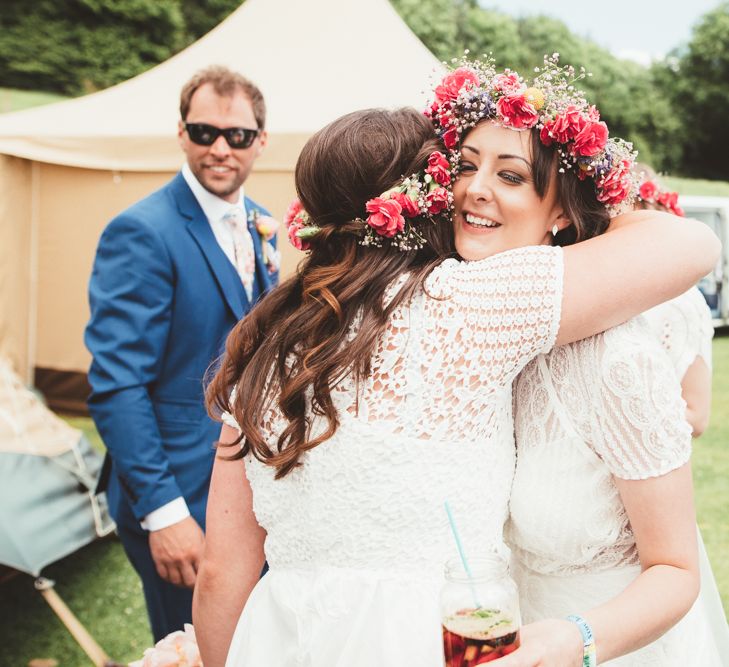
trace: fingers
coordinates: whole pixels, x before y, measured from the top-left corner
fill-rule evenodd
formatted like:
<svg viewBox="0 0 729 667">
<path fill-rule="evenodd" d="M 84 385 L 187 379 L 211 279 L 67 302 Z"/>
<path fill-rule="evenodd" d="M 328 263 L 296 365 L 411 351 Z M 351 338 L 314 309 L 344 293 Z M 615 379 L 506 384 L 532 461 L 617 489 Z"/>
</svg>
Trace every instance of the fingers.
<svg viewBox="0 0 729 667">
<path fill-rule="evenodd" d="M 184 521 L 165 529 L 150 532 L 149 537 L 150 552 L 155 563 L 157 572 L 161 578 L 175 585 L 194 588 L 204 540 L 204 536 L 200 528 L 193 519 L 189 518 Z"/>
</svg>

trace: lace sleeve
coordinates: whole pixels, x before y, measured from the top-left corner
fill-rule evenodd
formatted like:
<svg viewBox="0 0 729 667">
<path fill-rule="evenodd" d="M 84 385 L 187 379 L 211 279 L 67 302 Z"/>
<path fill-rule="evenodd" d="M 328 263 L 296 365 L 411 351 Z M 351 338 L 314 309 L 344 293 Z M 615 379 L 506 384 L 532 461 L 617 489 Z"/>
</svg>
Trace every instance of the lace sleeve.
<svg viewBox="0 0 729 667">
<path fill-rule="evenodd" d="M 656 340 L 646 322 L 639 317 L 594 338 L 602 343 L 595 346 L 599 381 L 593 387 L 590 435 L 589 439 L 596 452 L 605 462 L 615 476 L 624 479 L 642 479 L 663 475 L 683 465 L 691 456 L 691 429 L 685 420 L 685 403 L 681 397 L 681 387 L 669 359 Z"/>
<path fill-rule="evenodd" d="M 563 259 L 561 247 L 535 246 L 508 251 L 480 261 L 466 262 L 448 259 L 433 271 L 426 282 L 425 289 L 432 298 L 427 300 L 426 314 L 443 351 L 444 359 L 453 368 L 480 375 L 482 379 L 505 387 L 533 357 L 552 348 L 558 332 L 562 304 Z"/>
<path fill-rule="evenodd" d="M 697 339 L 696 346 L 696 354 L 703 359 L 709 369 L 712 370 L 712 341 L 714 334 L 714 329 L 711 312 L 703 296 L 698 288 L 693 288 L 691 297 L 695 307 L 696 335 Z"/>
<path fill-rule="evenodd" d="M 697 357 L 701 357 L 711 370 L 712 354 L 711 344 L 714 331 L 710 311 L 701 292 L 695 287 L 679 296 L 645 312 L 644 315 L 672 361 L 678 377 L 682 378 Z"/>
<path fill-rule="evenodd" d="M 230 411 L 224 411 L 220 414 L 221 420 L 224 424 L 233 428 L 239 432 L 241 431 L 240 427 Z M 229 410 L 230 410 L 235 400 L 236 394 L 236 387 L 234 386 L 231 392 L 228 402 Z"/>
</svg>

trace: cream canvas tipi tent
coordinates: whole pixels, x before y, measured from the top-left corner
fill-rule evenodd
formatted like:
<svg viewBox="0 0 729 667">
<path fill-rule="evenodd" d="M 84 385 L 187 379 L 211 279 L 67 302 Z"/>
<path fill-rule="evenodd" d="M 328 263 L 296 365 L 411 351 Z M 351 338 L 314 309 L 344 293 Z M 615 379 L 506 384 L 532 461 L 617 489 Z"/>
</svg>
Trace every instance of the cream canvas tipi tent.
<svg viewBox="0 0 729 667">
<path fill-rule="evenodd" d="M 386 0 L 249 0 L 209 34 L 171 59 L 133 79 L 96 94 L 22 112 L 0 115 L 0 348 L 30 382 L 34 373 L 38 384 L 53 399 L 74 389 L 57 389 L 84 377 L 90 360 L 81 340 L 87 315 L 86 287 L 96 244 L 103 227 L 113 215 L 165 182 L 181 166 L 182 156 L 175 138 L 180 87 L 195 71 L 209 64 L 225 64 L 245 74 L 261 87 L 267 100 L 269 144 L 246 185 L 246 192 L 281 216 L 294 193 L 292 171 L 304 140 L 329 121 L 349 111 L 367 107 L 423 106 L 431 77 L 440 71 L 440 64 L 409 29 Z M 297 262 L 295 251 L 284 248 L 284 272 Z"/>
</svg>

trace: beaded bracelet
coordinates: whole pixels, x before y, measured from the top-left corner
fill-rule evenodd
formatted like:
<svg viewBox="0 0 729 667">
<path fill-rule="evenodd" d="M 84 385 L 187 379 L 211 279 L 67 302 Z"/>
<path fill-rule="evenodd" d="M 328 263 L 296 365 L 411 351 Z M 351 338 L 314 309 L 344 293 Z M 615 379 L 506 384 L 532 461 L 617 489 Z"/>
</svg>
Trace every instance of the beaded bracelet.
<svg viewBox="0 0 729 667">
<path fill-rule="evenodd" d="M 583 642 L 583 667 L 597 667 L 596 647 L 592 630 L 590 626 L 585 619 L 577 615 L 568 615 L 567 620 L 574 622 L 578 627 L 582 636 Z"/>
</svg>

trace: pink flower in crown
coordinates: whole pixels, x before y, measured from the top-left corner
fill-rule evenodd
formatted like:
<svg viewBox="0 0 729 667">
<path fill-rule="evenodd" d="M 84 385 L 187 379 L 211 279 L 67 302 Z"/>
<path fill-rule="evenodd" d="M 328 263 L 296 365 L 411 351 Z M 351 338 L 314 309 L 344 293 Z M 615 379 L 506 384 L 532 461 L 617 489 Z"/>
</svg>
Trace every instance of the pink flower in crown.
<svg viewBox="0 0 729 667">
<path fill-rule="evenodd" d="M 289 240 L 292 245 L 299 250 L 304 251 L 308 250 L 310 247 L 310 243 L 301 239 L 296 234 L 305 227 L 305 226 L 299 217 L 297 217 L 288 225 L 287 230 Z"/>
<path fill-rule="evenodd" d="M 493 90 L 500 92 L 504 95 L 511 95 L 519 92 L 522 85 L 518 75 L 513 72 L 504 72 L 504 73 L 496 75 L 492 81 Z"/>
<path fill-rule="evenodd" d="M 390 199 L 396 201 L 401 205 L 403 216 L 410 218 L 420 215 L 420 209 L 417 201 L 412 199 L 407 193 L 402 193 L 396 192 L 391 195 Z"/>
<path fill-rule="evenodd" d="M 293 221 L 299 213 L 303 210 L 303 206 L 299 199 L 295 198 L 290 204 L 284 216 L 284 224 L 288 227 Z"/>
<path fill-rule="evenodd" d="M 435 89 L 435 98 L 439 103 L 456 101 L 461 91 L 478 86 L 479 81 L 478 76 L 473 70 L 467 67 L 461 67 L 446 75 L 441 82 Z"/>
<path fill-rule="evenodd" d="M 678 192 L 660 192 L 656 198 L 657 203 L 658 203 L 665 207 L 674 214 L 681 217 L 685 216 L 684 212 L 678 205 Z"/>
<path fill-rule="evenodd" d="M 586 116 L 590 121 L 596 122 L 600 120 L 600 114 L 598 109 L 593 105 L 589 105 Z"/>
<path fill-rule="evenodd" d="M 426 169 L 426 173 L 430 174 L 437 183 L 441 185 L 445 185 L 449 184 L 451 179 L 450 172 L 450 164 L 447 158 L 442 153 L 435 151 L 428 157 L 428 166 Z"/>
<path fill-rule="evenodd" d="M 442 136 L 442 139 L 446 148 L 450 150 L 456 147 L 458 143 L 459 139 L 459 134 L 457 128 L 454 126 L 452 126 L 447 128 Z"/>
<path fill-rule="evenodd" d="M 656 185 L 653 181 L 647 180 L 642 183 L 639 190 L 639 194 L 640 198 L 644 201 L 652 201 L 656 194 L 658 189 Z"/>
<path fill-rule="evenodd" d="M 602 151 L 607 143 L 608 135 L 608 129 L 606 124 L 601 121 L 595 122 L 590 120 L 581 128 L 574 138 L 573 153 L 578 156 L 584 156 L 591 157 L 596 155 Z"/>
<path fill-rule="evenodd" d="M 538 113 L 533 105 L 527 101 L 523 94 L 502 97 L 496 104 L 498 112 L 502 118 L 503 124 L 514 129 L 527 129 L 533 127 L 538 122 Z"/>
<path fill-rule="evenodd" d="M 607 206 L 614 206 L 622 202 L 629 194 L 632 186 L 630 172 L 632 165 L 632 161 L 627 159 L 623 159 L 606 174 L 596 181 L 597 199 L 599 201 Z"/>
<path fill-rule="evenodd" d="M 427 194 L 426 199 L 427 208 L 430 215 L 435 215 L 447 209 L 449 204 L 448 192 L 446 188 L 438 187 Z"/>
<path fill-rule="evenodd" d="M 400 203 L 394 199 L 384 199 L 380 197 L 376 197 L 366 202 L 366 211 L 370 214 L 367 219 L 367 223 L 380 235 L 390 238 L 404 229 L 405 221 L 402 215 L 402 207 Z"/>
<path fill-rule="evenodd" d="M 546 122 L 540 134 L 540 139 L 544 145 L 549 146 L 555 141 L 563 144 L 569 142 L 577 135 L 587 122 L 587 118 L 583 114 L 579 108 L 573 105 L 569 105 L 564 112 L 558 115 L 553 120 Z"/>
</svg>

